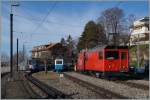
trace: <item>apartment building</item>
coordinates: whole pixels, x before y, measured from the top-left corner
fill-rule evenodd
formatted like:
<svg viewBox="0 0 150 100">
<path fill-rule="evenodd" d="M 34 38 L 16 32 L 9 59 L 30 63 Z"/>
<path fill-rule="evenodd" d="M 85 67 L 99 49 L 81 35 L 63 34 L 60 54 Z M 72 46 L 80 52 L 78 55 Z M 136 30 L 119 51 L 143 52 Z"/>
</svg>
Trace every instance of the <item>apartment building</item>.
<svg viewBox="0 0 150 100">
<path fill-rule="evenodd" d="M 133 25 L 130 30 L 131 32 L 130 43 L 133 44 L 138 43 L 136 42 L 145 43 L 147 44 L 149 41 L 149 31 L 150 33 L 149 28 L 149 17 L 145 17 L 143 18 L 138 20 L 133 23 Z"/>
</svg>

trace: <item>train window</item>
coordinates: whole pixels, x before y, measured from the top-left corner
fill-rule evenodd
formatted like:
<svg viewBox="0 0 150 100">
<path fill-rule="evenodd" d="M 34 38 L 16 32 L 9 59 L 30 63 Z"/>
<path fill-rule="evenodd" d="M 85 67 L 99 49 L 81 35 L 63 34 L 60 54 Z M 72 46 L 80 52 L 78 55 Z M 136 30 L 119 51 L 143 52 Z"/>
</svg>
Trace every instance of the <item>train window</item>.
<svg viewBox="0 0 150 100">
<path fill-rule="evenodd" d="M 103 59 L 103 53 L 101 52 L 99 52 L 99 59 Z"/>
<path fill-rule="evenodd" d="M 36 61 L 34 60 L 29 60 L 29 64 L 31 65 L 35 65 L 36 63 Z"/>
<path fill-rule="evenodd" d="M 119 57 L 119 53 L 116 51 L 107 51 L 106 53 L 105 51 L 105 56 L 107 60 L 112 60 L 120 58 Z"/>
<path fill-rule="evenodd" d="M 56 61 L 56 64 L 62 64 L 62 61 Z"/>
<path fill-rule="evenodd" d="M 121 55 L 121 59 L 126 59 L 126 52 L 122 52 Z"/>
</svg>

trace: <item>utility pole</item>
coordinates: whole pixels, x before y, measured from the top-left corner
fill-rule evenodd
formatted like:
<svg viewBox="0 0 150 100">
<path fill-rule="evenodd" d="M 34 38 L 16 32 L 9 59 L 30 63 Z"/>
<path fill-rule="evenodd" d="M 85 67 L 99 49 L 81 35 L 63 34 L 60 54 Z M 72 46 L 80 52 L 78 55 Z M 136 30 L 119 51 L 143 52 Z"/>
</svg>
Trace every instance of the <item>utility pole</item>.
<svg viewBox="0 0 150 100">
<path fill-rule="evenodd" d="M 140 62 L 139 55 L 139 42 L 138 44 L 139 40 L 139 35 L 138 33 L 138 37 L 137 48 L 137 57 L 138 69 L 140 67 L 140 63 L 138 62 Z"/>
<path fill-rule="evenodd" d="M 25 53 L 24 55 L 25 52 L 24 47 L 24 43 L 23 46 L 23 62 L 25 60 L 24 57 Z"/>
<path fill-rule="evenodd" d="M 13 14 L 11 12 L 10 17 L 10 65 L 11 77 L 13 77 Z"/>
<path fill-rule="evenodd" d="M 11 3 L 11 7 L 10 20 L 10 70 L 11 74 L 10 75 L 12 79 L 13 76 L 13 18 L 12 7 L 15 6 L 19 6 L 19 4 L 12 4 L 12 1 Z"/>
<path fill-rule="evenodd" d="M 17 37 L 17 72 L 18 70 L 18 66 L 19 68 L 18 63 L 18 41 L 19 41 Z"/>
</svg>

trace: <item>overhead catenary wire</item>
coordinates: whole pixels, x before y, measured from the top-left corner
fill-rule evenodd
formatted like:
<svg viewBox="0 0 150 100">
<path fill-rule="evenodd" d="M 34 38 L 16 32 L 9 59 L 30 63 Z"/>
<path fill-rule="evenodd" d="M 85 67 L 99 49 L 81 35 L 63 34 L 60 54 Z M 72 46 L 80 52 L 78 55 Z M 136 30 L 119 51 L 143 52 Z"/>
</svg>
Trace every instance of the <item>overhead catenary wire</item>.
<svg viewBox="0 0 150 100">
<path fill-rule="evenodd" d="M 79 28 L 79 27 L 81 28 L 85 26 L 79 26 L 79 25 L 70 25 L 70 24 L 64 24 L 64 23 L 60 23 L 60 22 L 49 21 L 49 20 L 47 20 L 48 17 L 51 13 L 52 12 L 56 5 L 56 2 L 55 2 L 49 11 L 43 19 L 43 20 L 35 19 L 35 17 L 34 18 L 31 18 L 31 17 L 26 17 L 21 15 L 17 15 L 15 14 L 15 16 L 20 17 L 20 18 L 24 18 L 25 19 L 34 21 L 34 23 L 36 22 L 36 24 L 38 24 L 34 31 L 30 33 L 30 38 L 32 38 L 33 37 L 33 33 L 34 35 L 41 34 L 41 33 L 38 33 L 36 32 L 43 25 L 44 21 L 45 23 L 52 23 L 61 26 L 61 25 L 69 26 L 70 28 L 75 28 L 75 27 L 78 27 Z M 48 33 L 42 33 L 42 36 L 43 34 L 48 34 Z M 41 21 L 41 23 L 37 22 L 37 21 Z M 25 32 L 20 32 L 20 33 L 25 33 Z M 26 33 L 29 33 L 29 32 L 26 32 Z M 39 24 L 38 23 L 39 23 Z M 19 32 L 18 32 L 19 33 Z"/>
<path fill-rule="evenodd" d="M 14 16 L 24 19 L 32 21 L 35 21 L 39 23 L 40 20 L 41 22 L 41 20 L 34 18 L 36 17 L 33 18 L 21 15 L 17 14 L 14 14 Z"/>
<path fill-rule="evenodd" d="M 32 34 L 39 34 L 41 33 L 36 33 L 36 32 L 40 27 L 41 26 L 42 26 L 44 22 L 49 23 L 58 24 L 56 25 L 61 25 L 70 26 L 74 28 L 75 27 L 83 27 L 85 26 L 74 25 L 66 24 L 58 22 L 50 21 L 51 20 L 46 20 L 47 18 L 51 13 L 55 7 L 57 2 L 55 2 L 49 11 L 43 19 L 44 20 L 34 19 L 36 18 L 27 17 L 19 15 L 13 14 L 16 16 L 27 19 L 27 20 L 31 20 L 35 22 L 36 21 L 40 21 L 42 22 L 38 24 L 36 28 L 35 28 L 33 32 L 30 33 L 30 34 L 32 38 Z M 118 4 L 117 2 L 116 7 L 120 5 L 122 2 L 123 1 L 118 1 Z M 42 34 L 44 34 L 43 32 Z M 24 11 L 25 11 L 25 10 L 24 9 Z M 46 34 L 47 34 L 47 33 L 46 32 Z"/>
<path fill-rule="evenodd" d="M 26 42 L 30 43 L 37 42 L 42 42 L 40 41 L 34 41 L 26 40 L 29 38 L 23 38 L 21 35 L 22 39 L 21 37 L 22 40 L 20 40 Z M 29 32 L 18 31 L 14 31 L 12 32 L 19 33 L 21 34 L 19 35 L 26 34 L 28 33 L 29 34 L 32 34 Z M 43 33 L 41 34 L 46 34 L 45 35 L 50 33 Z M 39 34 L 41 33 L 33 33 L 35 34 Z"/>
<path fill-rule="evenodd" d="M 39 28 L 45 21 L 47 18 L 51 13 L 56 5 L 57 2 L 54 3 L 54 4 L 46 15 L 43 19 L 39 25 L 38 23 L 38 25 L 33 32 L 36 32 Z M 31 37 L 32 39 L 32 34 L 34 33 L 31 33 Z"/>
<path fill-rule="evenodd" d="M 14 31 L 12 32 L 18 33 L 31 34 L 36 34 L 38 37 L 40 33 L 28 32 L 18 31 Z M 42 35 L 48 35 L 50 33 L 42 33 Z"/>
<path fill-rule="evenodd" d="M 42 24 L 43 25 L 44 22 L 49 23 L 58 24 L 56 25 L 61 25 L 70 26 L 74 28 L 75 27 L 83 27 L 85 26 L 75 25 L 67 24 L 53 21 L 47 20 L 46 21 L 47 18 L 51 13 L 56 5 L 56 1 L 54 4 L 46 15 L 43 19 L 44 20 L 35 19 L 35 16 L 34 18 L 22 16 L 23 15 L 19 15 L 13 14 L 16 16 L 29 20 L 37 21 L 41 21 L 41 23 L 38 22 L 39 24 L 35 29 L 33 32 L 30 33 L 36 33 L 36 32 L 39 28 Z M 122 2 L 123 1 L 118 1 L 118 3 L 114 6 L 118 7 Z M 24 10 L 25 12 L 25 9 Z M 32 15 L 32 17 L 33 17 L 33 16 Z"/>
<path fill-rule="evenodd" d="M 80 28 L 78 27 L 83 27 L 85 26 L 71 24 L 61 23 L 63 22 L 57 22 L 49 20 L 48 20 L 44 22 L 47 23 L 52 23 L 60 26 L 63 25 L 70 27 L 74 27 L 73 28 L 75 27 Z M 20 15 L 15 15 L 17 14 L 13 15 L 27 20 L 31 20 L 35 22 L 39 23 L 40 20 L 41 22 L 41 20 L 29 17 L 27 17 Z"/>
<path fill-rule="evenodd" d="M 35 19 L 35 18 L 31 18 L 31 17 L 25 17 L 25 16 L 17 15 L 15 14 L 15 16 L 21 17 L 21 18 L 27 19 L 27 20 L 32 20 L 32 21 L 37 22 L 37 21 L 41 21 L 41 23 L 38 22 L 38 23 L 35 24 L 38 24 L 37 27 L 34 30 L 33 32 L 30 33 L 31 39 L 33 34 L 39 34 L 35 32 L 43 25 L 44 21 L 45 23 L 51 23 L 62 26 L 61 25 L 69 26 L 73 28 L 75 28 L 75 27 L 81 27 L 81 28 L 85 26 L 79 26 L 79 25 L 70 25 L 70 24 L 64 24 L 65 23 L 55 22 L 55 21 L 46 20 L 47 18 L 51 13 L 55 7 L 56 5 L 56 2 L 53 5 L 47 14 L 46 14 L 46 16 L 43 18 L 43 20 Z M 115 5 L 117 8 L 122 3 L 122 1 L 118 1 L 118 3 Z M 39 23 L 39 24 L 38 23 Z M 42 34 L 43 34 L 43 33 Z"/>
<path fill-rule="evenodd" d="M 36 32 L 43 24 L 50 14 L 51 14 L 57 3 L 58 2 L 55 2 L 49 11 L 46 15 L 41 22 L 33 31 L 34 32 Z"/>
<path fill-rule="evenodd" d="M 122 2 L 123 1 L 118 1 L 118 2 L 115 6 L 115 7 L 119 7 Z"/>
</svg>

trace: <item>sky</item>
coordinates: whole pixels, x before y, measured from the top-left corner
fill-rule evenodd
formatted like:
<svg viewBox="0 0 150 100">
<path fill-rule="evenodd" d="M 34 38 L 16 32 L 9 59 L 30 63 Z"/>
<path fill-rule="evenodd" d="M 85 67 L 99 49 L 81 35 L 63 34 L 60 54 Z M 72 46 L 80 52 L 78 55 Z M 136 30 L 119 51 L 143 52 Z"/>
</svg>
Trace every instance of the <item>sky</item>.
<svg viewBox="0 0 150 100">
<path fill-rule="evenodd" d="M 129 14 L 134 14 L 138 20 L 139 19 L 149 15 L 148 13 L 148 9 L 149 5 L 148 4 L 148 0 L 142 1 L 125 1 L 125 0 L 121 2 L 119 1 L 92 1 L 94 2 L 86 1 L 83 2 L 79 1 L 58 1 L 60 2 L 52 1 L 19 1 L 19 6 L 15 7 L 13 7 L 13 32 L 13 40 L 14 46 L 13 45 L 14 50 L 13 51 L 15 54 L 16 50 L 16 42 L 17 36 L 19 39 L 19 50 L 22 50 L 23 43 L 25 46 L 26 50 L 29 55 L 29 52 L 32 48 L 34 46 L 50 43 L 54 43 L 59 42 L 62 37 L 66 38 L 69 34 L 75 39 L 77 39 L 82 33 L 84 29 L 85 24 L 89 21 L 91 20 L 96 21 L 99 16 L 100 16 L 102 11 L 109 8 L 116 7 L 116 6 L 122 9 L 123 9 L 126 18 Z M 5 1 L 3 0 L 1 8 L 2 12 L 0 16 L 1 16 L 2 26 L 2 39 L 2 47 L 1 51 L 7 53 L 9 56 L 10 50 L 10 3 L 9 1 Z"/>
</svg>

